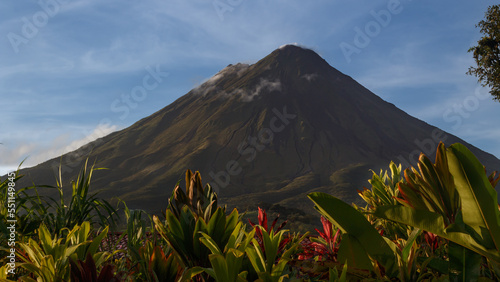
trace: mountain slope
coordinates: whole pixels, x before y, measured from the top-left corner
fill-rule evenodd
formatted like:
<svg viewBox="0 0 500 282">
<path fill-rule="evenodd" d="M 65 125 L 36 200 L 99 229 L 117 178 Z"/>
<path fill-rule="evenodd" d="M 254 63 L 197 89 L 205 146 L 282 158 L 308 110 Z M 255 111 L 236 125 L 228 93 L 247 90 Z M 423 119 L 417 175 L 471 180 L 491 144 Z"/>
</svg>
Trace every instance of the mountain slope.
<svg viewBox="0 0 500 282">
<path fill-rule="evenodd" d="M 500 160 L 470 145 L 456 137 L 408 115 L 391 104 L 384 101 L 355 81 L 332 67 L 314 52 L 297 46 L 287 45 L 273 52 L 253 65 L 230 65 L 203 84 L 183 96 L 167 107 L 121 131 L 113 133 L 63 157 L 63 179 L 74 179 L 82 160 L 92 148 L 91 159 L 97 159 L 99 166 L 111 169 L 96 174 L 93 187 L 103 191 L 101 195 L 108 198 L 119 196 L 131 207 L 156 212 L 166 207 L 167 198 L 186 169 L 199 170 L 202 174 L 204 182 L 209 182 L 216 188 L 223 203 L 244 208 L 261 203 L 271 203 L 311 211 L 312 207 L 305 195 L 313 191 L 325 191 L 350 202 L 359 200 L 355 189 L 361 189 L 371 174 L 369 169 L 385 169 L 391 160 L 407 164 L 422 151 L 433 152 L 441 138 L 447 144 L 458 142 L 466 144 L 489 169 L 500 169 Z M 59 158 L 22 171 L 38 184 L 49 184 L 54 179 L 53 170 L 60 162 Z"/>
</svg>

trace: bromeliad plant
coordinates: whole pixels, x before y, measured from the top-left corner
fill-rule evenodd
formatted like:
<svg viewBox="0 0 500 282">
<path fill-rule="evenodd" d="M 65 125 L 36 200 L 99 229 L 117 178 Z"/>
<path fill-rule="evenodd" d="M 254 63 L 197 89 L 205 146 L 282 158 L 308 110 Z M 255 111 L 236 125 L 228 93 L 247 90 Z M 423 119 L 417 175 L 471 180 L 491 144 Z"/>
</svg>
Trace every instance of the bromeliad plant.
<svg viewBox="0 0 500 282">
<path fill-rule="evenodd" d="M 158 217 L 154 216 L 155 227 L 160 234 L 176 254 L 178 260 L 182 268 L 190 268 L 198 266 L 203 267 L 210 267 L 209 257 L 210 250 L 200 242 L 203 232 L 211 237 L 219 248 L 221 248 L 226 245 L 239 220 L 239 215 L 236 209 L 230 214 L 226 216 L 221 208 L 217 208 L 215 212 L 207 223 L 202 217 L 196 218 L 190 209 L 185 206 L 181 211 L 178 218 L 174 216 L 173 212 L 167 209 L 165 222 L 160 221 Z"/>
<path fill-rule="evenodd" d="M 180 188 L 179 181 L 177 184 L 169 201 L 169 208 L 177 218 L 180 216 L 183 207 L 188 207 L 196 217 L 202 217 L 207 223 L 211 217 L 215 212 L 218 206 L 217 201 L 217 195 L 210 185 L 208 184 L 203 188 L 200 172 L 197 171 L 193 174 L 191 170 L 187 170 L 185 177 L 185 192 Z M 225 206 L 223 210 L 225 213 Z"/>
<path fill-rule="evenodd" d="M 175 254 L 181 267 L 185 269 L 183 276 L 187 273 L 189 277 L 203 271 L 208 274 L 195 277 L 195 281 L 205 281 L 211 279 L 232 279 L 241 280 L 246 278 L 249 271 L 246 266 L 252 265 L 254 273 L 265 281 L 281 281 L 285 277 L 283 273 L 299 242 L 294 243 L 291 247 L 286 248 L 289 239 L 284 237 L 285 230 L 280 230 L 284 223 L 274 231 L 277 218 L 268 229 L 267 216 L 263 210 L 259 210 L 259 225 L 255 225 L 253 231 L 247 234 L 244 230 L 239 213 L 235 208 L 229 215 L 225 215 L 225 208 L 217 207 L 217 194 L 207 185 L 204 190 L 198 171 L 194 175 L 189 169 L 186 173 L 186 192 L 182 191 L 177 184 L 165 215 L 165 223 L 161 222 L 158 217 L 154 216 L 155 227 L 171 248 Z M 256 235 L 258 231 L 260 235 Z"/>
<path fill-rule="evenodd" d="M 255 235 L 255 229 L 248 233 L 244 229 L 243 223 L 239 222 L 230 237 L 224 249 L 220 249 L 215 241 L 206 233 L 202 233 L 203 237 L 199 239 L 206 247 L 210 249 L 211 253 L 209 257 L 211 268 L 203 268 L 204 271 L 217 281 L 236 281 L 240 282 L 247 281 L 248 269 L 245 269 L 245 260 L 248 260 L 245 253 Z"/>
<path fill-rule="evenodd" d="M 153 216 L 153 220 L 157 231 L 173 250 L 181 267 L 186 270 L 196 267 L 210 267 L 210 262 L 209 258 L 210 250 L 200 240 L 204 233 L 211 237 L 215 243 L 219 248 L 223 248 L 227 243 L 241 218 L 236 208 L 228 215 L 225 214 L 225 208 L 217 207 L 217 195 L 208 184 L 205 189 L 201 189 L 202 185 L 201 178 L 199 172 L 193 174 L 189 169 L 186 173 L 186 194 L 180 189 L 178 184 L 175 188 L 168 207 L 165 214 L 165 222 L 162 222 L 157 216 Z M 203 279 L 199 277 L 198 280 Z"/>
</svg>

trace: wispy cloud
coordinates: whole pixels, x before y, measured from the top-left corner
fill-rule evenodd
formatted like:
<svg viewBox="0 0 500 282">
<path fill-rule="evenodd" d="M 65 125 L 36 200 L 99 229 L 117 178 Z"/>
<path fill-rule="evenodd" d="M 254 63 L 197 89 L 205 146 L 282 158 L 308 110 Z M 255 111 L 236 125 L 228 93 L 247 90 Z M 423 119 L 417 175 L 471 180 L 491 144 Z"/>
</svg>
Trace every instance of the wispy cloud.
<svg viewBox="0 0 500 282">
<path fill-rule="evenodd" d="M 319 75 L 315 73 L 311 73 L 313 74 L 305 74 L 300 77 L 304 79 L 305 79 L 310 82 L 316 79 Z"/>
<path fill-rule="evenodd" d="M 373 58 L 372 64 L 375 65 L 356 78 L 367 87 L 374 90 L 394 87 L 405 88 L 419 87 L 440 84 L 455 84 L 463 82 L 468 66 L 472 64 L 472 61 L 467 54 L 457 54 L 446 55 L 438 62 L 427 64 L 418 63 L 419 58 L 415 58 L 410 60 L 396 62 L 384 59 Z M 407 51 L 406 54 L 412 54 L 412 51 Z"/>
<path fill-rule="evenodd" d="M 240 62 L 253 63 L 284 43 L 291 42 L 311 46 L 336 68 L 346 73 L 380 96 L 428 122 L 457 133 L 461 137 L 473 134 L 468 128 L 470 122 L 486 120 L 485 128 L 498 128 L 493 117 L 498 111 L 498 104 L 482 99 L 479 109 L 471 113 L 460 128 L 453 131 L 454 123 L 443 120 L 443 111 L 464 102 L 476 86 L 474 79 L 466 76 L 465 72 L 473 60 L 466 51 L 480 36 L 474 24 L 482 18 L 488 3 L 465 1 L 458 3 L 452 7 L 445 3 L 428 4 L 417 1 L 401 1 L 404 5 L 403 14 L 393 17 L 390 24 L 348 65 L 339 47 L 339 42 L 353 40 L 355 26 L 362 28 L 373 19 L 371 12 L 387 9 L 387 2 L 371 2 L 361 6 L 356 2 L 323 0 L 307 2 L 295 0 L 267 1 L 263 0 L 243 1 L 235 8 L 225 13 L 222 22 L 211 1 L 157 0 L 137 2 L 86 0 L 73 0 L 61 5 L 59 10 L 26 44 L 19 45 L 19 53 L 15 53 L 7 37 L 9 31 L 22 35 L 23 17 L 31 21 L 34 14 L 42 9 L 37 1 L 1 1 L 0 8 L 4 16 L 0 24 L 0 52 L 3 56 L 0 68 L 0 96 L 10 98 L 1 100 L 2 112 L 0 139 L 1 166 L 16 166 L 25 156 L 29 156 L 27 164 L 35 164 L 82 144 L 101 118 L 110 118 L 120 128 L 152 113 L 189 91 L 193 85 L 193 78 L 210 76 L 229 64 Z M 145 66 L 159 65 L 173 77 L 149 94 L 147 100 L 136 107 L 126 120 L 118 120 L 110 105 L 143 81 Z M 246 100 L 256 99 L 263 92 L 280 90 L 280 81 L 264 80 L 255 88 L 240 94 Z M 490 144 L 484 148 L 497 146 L 491 138 L 479 144 Z M 304 74 L 303 78 L 314 82 L 314 74 Z M 87 135 L 82 128 L 91 129 Z M 113 128 L 101 132 L 110 132 Z"/>
<path fill-rule="evenodd" d="M 33 142 L 17 144 L 13 143 L 0 145 L 0 154 L 2 158 L 0 162 L 0 167 L 3 167 L 11 169 L 16 168 L 24 159 L 23 167 L 27 167 L 36 165 L 47 160 L 75 150 L 88 143 L 105 136 L 112 132 L 116 131 L 117 126 L 100 125 L 95 128 L 87 135 L 80 139 L 75 140 L 71 138 L 71 134 L 67 133 L 58 136 L 48 142 Z"/>
<path fill-rule="evenodd" d="M 261 79 L 254 89 L 247 91 L 239 89 L 236 93 L 237 94 L 241 96 L 242 101 L 247 102 L 253 101 L 256 97 L 264 93 L 264 92 L 269 93 L 275 91 L 281 91 L 282 85 L 281 87 L 281 83 L 279 80 L 275 80 Z"/>
</svg>

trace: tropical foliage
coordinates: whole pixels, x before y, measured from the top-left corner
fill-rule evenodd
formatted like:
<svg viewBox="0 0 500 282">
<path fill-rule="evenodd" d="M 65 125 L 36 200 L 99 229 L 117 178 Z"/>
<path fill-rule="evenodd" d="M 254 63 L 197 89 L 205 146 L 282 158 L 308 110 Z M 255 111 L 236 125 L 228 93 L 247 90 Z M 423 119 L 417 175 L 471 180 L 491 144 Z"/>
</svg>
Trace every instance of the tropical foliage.
<svg viewBox="0 0 500 282">
<path fill-rule="evenodd" d="M 316 192 L 307 195 L 321 217 L 322 230 L 316 229 L 317 235 L 292 233 L 284 229 L 287 220 L 278 225 L 279 215 L 269 223 L 265 209 L 258 208 L 257 222 L 246 224 L 238 210 L 226 211 L 226 207 L 219 206 L 217 194 L 208 184 L 203 187 L 200 172 L 186 171 L 185 190 L 177 183 L 163 215 L 150 215 L 141 210 L 131 210 L 123 203 L 125 230 L 121 232 L 110 232 L 109 228 L 116 222 L 118 209 L 91 193 L 91 176 L 95 168 L 85 163 L 78 179 L 72 182 L 72 200 L 66 205 L 63 198 L 62 181 L 58 180 L 59 201 L 37 195 L 38 189 L 48 188 L 44 186 L 17 189 L 15 196 L 19 199 L 15 211 L 16 227 L 19 231 L 15 240 L 15 275 L 8 271 L 12 266 L 7 256 L 1 260 L 0 281 L 361 281 L 498 281 L 500 277 L 500 213 L 495 186 L 500 180 L 496 173 L 486 174 L 486 170 L 464 145 L 455 144 L 447 148 L 441 143 L 437 149 L 435 162 L 421 154 L 416 168 L 403 169 L 391 162 L 388 170 L 375 173 L 368 182 L 370 186 L 358 192 L 367 206 L 352 206 L 328 194 Z M 5 222 L 13 213 L 2 206 L 0 210 L 2 239 L 0 251 L 4 254 L 10 254 L 11 249 L 8 243 L 10 232 Z M 0 180 L 0 191 L 6 200 L 9 195 L 9 183 L 16 183 L 21 176 L 17 173 L 11 173 L 8 179 Z"/>
</svg>

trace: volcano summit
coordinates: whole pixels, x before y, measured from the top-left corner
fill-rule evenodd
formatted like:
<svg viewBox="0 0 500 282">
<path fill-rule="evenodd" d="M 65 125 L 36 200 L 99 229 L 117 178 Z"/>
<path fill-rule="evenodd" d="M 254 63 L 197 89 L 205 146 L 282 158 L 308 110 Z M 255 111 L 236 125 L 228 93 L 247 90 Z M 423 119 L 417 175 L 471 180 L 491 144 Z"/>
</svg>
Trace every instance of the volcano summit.
<svg viewBox="0 0 500 282">
<path fill-rule="evenodd" d="M 200 171 L 204 181 L 212 184 L 218 193 L 221 203 L 242 208 L 268 203 L 308 211 L 312 211 L 312 204 L 306 200 L 307 193 L 320 191 L 334 195 L 348 202 L 359 200 L 356 190 L 366 186 L 371 174 L 370 170 L 387 169 L 391 160 L 407 166 L 415 161 L 422 150 L 432 157 L 439 140 L 448 145 L 457 142 L 463 143 L 491 170 L 500 170 L 500 160 L 454 136 L 411 116 L 375 95 L 351 78 L 332 67 L 314 51 L 287 44 L 252 65 L 238 64 L 228 66 L 204 83 L 161 110 L 123 130 L 115 132 L 76 151 L 62 156 L 63 179 L 74 180 L 83 161 L 88 155 L 80 153 L 89 151 L 91 160 L 97 159 L 98 166 L 110 169 L 93 175 L 93 189 L 102 191 L 101 196 L 105 198 L 120 197 L 132 208 L 140 208 L 150 212 L 157 212 L 164 209 L 174 186 L 187 169 Z M 21 171 L 25 179 L 40 184 L 50 184 L 54 178 L 54 168 L 60 164 L 61 157 Z"/>
</svg>

